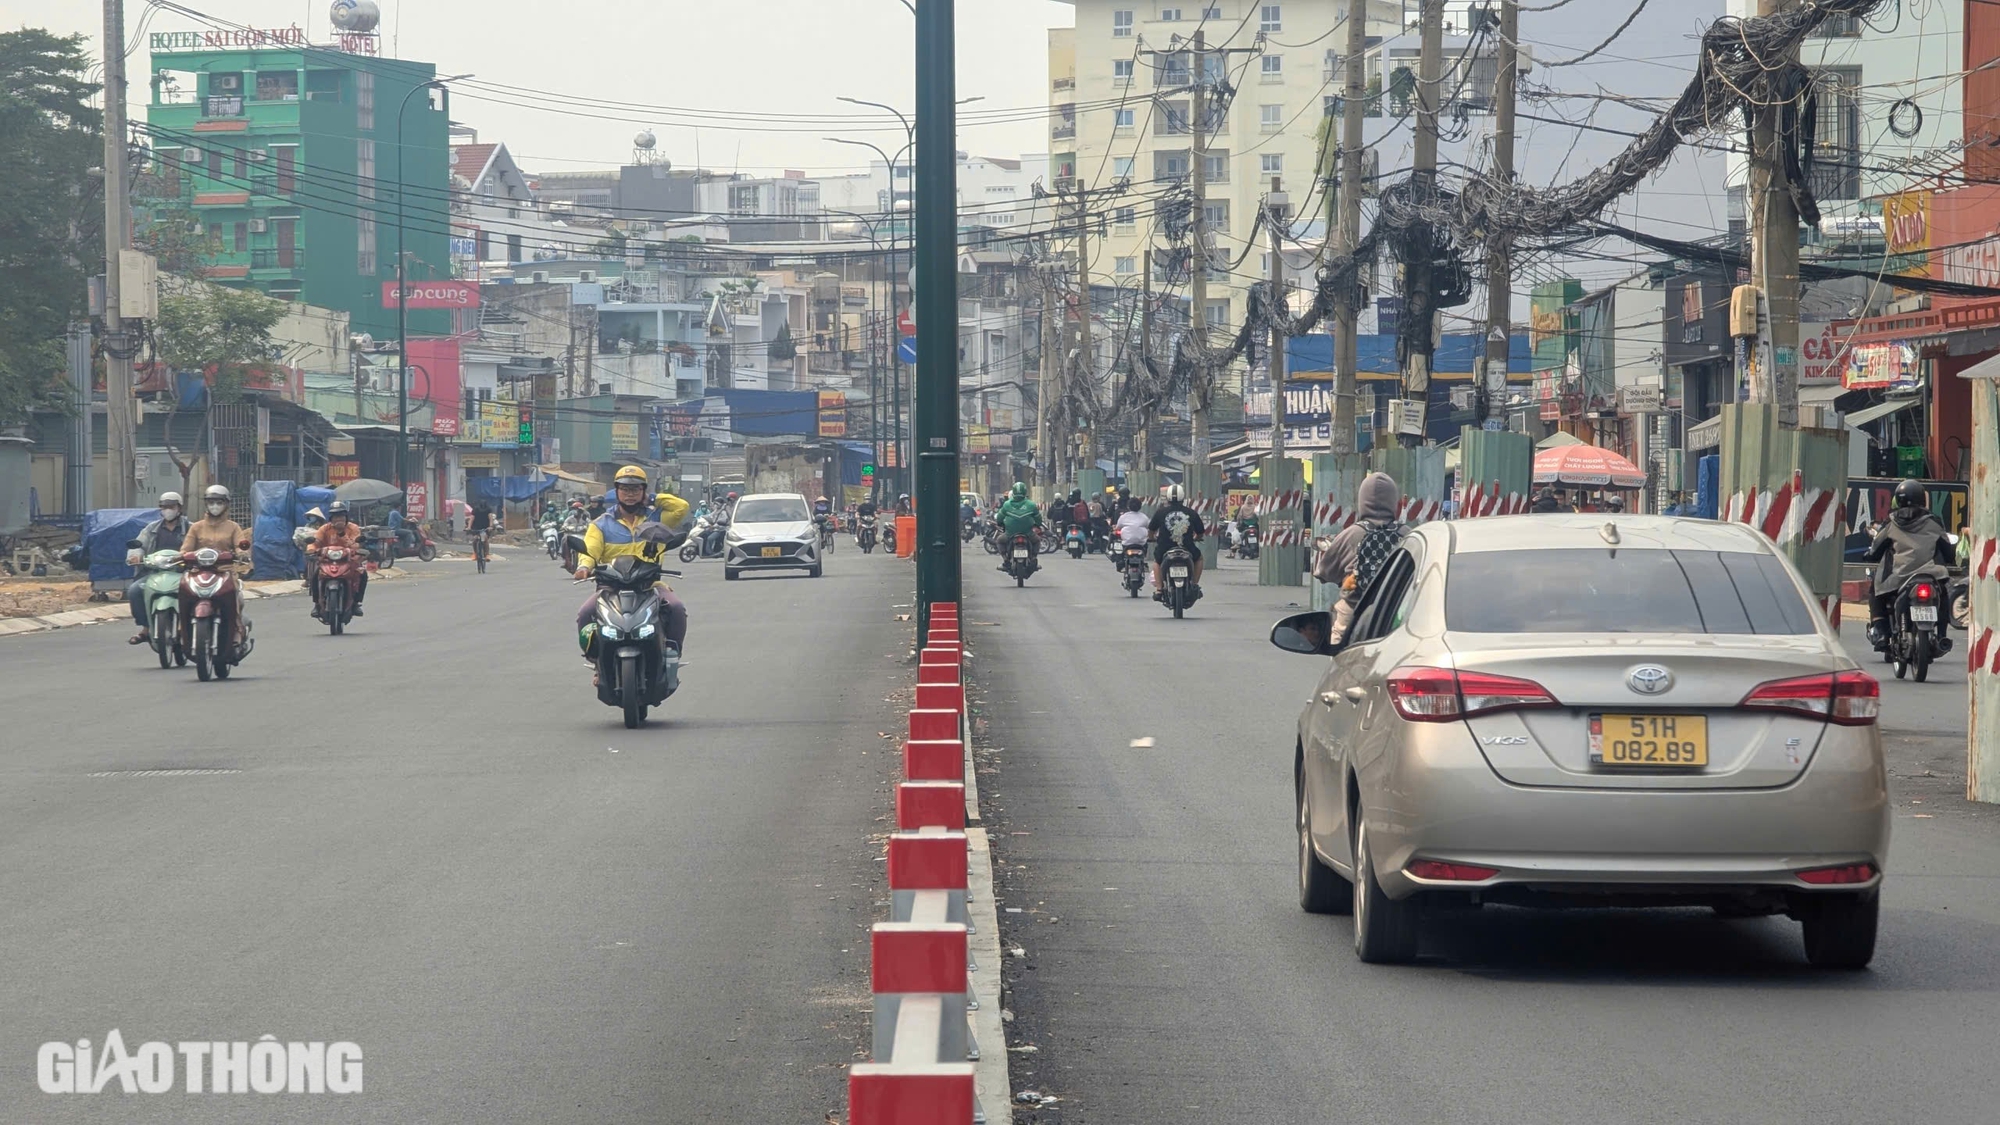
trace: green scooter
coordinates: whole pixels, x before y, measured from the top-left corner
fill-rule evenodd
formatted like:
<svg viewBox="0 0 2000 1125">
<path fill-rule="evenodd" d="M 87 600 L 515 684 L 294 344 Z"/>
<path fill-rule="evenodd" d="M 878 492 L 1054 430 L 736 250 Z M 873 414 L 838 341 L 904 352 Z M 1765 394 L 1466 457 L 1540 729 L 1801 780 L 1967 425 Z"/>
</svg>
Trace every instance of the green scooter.
<svg viewBox="0 0 2000 1125">
<path fill-rule="evenodd" d="M 165 549 L 152 552 L 141 560 L 142 590 L 146 608 L 151 647 L 157 656 L 161 668 L 184 667 L 189 659 L 179 643 L 178 616 L 180 608 L 181 556 L 177 550 Z M 131 546 L 137 548 L 136 539 Z"/>
</svg>

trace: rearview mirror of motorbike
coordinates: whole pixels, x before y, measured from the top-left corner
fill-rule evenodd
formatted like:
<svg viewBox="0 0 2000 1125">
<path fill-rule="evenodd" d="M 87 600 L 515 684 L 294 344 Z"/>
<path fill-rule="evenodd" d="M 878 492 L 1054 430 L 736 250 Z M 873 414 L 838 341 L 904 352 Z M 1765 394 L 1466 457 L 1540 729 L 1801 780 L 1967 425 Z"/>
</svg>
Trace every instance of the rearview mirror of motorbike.
<svg viewBox="0 0 2000 1125">
<path fill-rule="evenodd" d="M 135 538 L 127 541 L 125 545 L 127 550 L 136 550 L 141 549 L 143 545 L 140 539 Z"/>
<path fill-rule="evenodd" d="M 565 542 L 566 546 L 572 551 L 580 555 L 585 551 L 585 537 L 573 534 L 566 537 Z"/>
<path fill-rule="evenodd" d="M 1332 615 L 1325 611 L 1315 611 L 1290 616 L 1276 623 L 1271 630 L 1270 641 L 1276 647 L 1288 652 L 1310 655 L 1332 655 L 1336 649 L 1328 643 L 1332 627 Z"/>
</svg>

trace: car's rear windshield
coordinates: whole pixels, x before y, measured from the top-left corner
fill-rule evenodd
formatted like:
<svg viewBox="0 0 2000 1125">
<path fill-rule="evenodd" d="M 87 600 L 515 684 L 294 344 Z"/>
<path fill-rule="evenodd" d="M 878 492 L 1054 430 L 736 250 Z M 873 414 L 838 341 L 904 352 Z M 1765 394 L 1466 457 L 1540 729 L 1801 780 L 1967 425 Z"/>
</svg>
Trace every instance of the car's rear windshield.
<svg viewBox="0 0 2000 1125">
<path fill-rule="evenodd" d="M 1776 557 L 1760 553 L 1643 549 L 1534 549 L 1454 554 L 1449 565 L 1445 595 L 1446 624 L 1450 630 L 1477 633 L 1647 633 L 1660 632 L 1773 635 L 1809 634 L 1815 630 L 1812 607 L 1803 599 Z"/>
<path fill-rule="evenodd" d="M 734 521 L 744 523 L 804 522 L 810 519 L 804 501 L 794 498 L 771 498 L 767 499 L 747 499 L 740 501 L 734 514 Z"/>
</svg>

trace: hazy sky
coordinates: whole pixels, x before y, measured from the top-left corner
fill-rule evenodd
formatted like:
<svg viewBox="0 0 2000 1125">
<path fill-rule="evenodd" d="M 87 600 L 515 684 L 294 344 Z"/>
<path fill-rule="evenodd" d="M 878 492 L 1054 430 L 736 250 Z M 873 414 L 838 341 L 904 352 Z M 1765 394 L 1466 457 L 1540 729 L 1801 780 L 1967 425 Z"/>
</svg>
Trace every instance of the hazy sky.
<svg viewBox="0 0 2000 1125">
<path fill-rule="evenodd" d="M 899 0 L 562 0 L 555 2 L 435 0 L 425 5 L 382 0 L 384 48 L 522 92 L 462 90 L 453 100 L 453 117 L 478 128 L 482 140 L 503 140 L 530 171 L 613 166 L 626 161 L 634 132 L 651 127 L 670 160 L 724 170 L 859 170 L 871 154 L 821 139 L 834 133 L 874 141 L 893 152 L 903 143 L 899 125 L 836 100 L 840 94 L 910 107 L 913 83 L 912 16 Z M 1537 66 L 1525 83 L 1519 164 L 1523 177 L 1538 184 L 1570 179 L 1610 157 L 1627 139 L 1529 119 L 1557 117 L 1625 131 L 1643 127 L 1649 112 L 1593 100 L 1599 93 L 1671 97 L 1688 80 L 1696 34 L 1722 11 L 1722 0 L 1677 0 L 1650 6 L 1612 48 L 1580 67 Z M 963 109 L 959 147 L 1001 157 L 1045 149 L 1046 29 L 1072 23 L 1075 8 L 1052 0 L 967 0 L 959 4 L 959 96 L 985 99 Z M 1723 226 L 1722 162 L 1712 155 L 1683 157 L 1618 207 L 1618 216 L 1669 236 L 1695 237 Z M 1522 16 L 1522 39 L 1542 63 L 1572 57 L 1601 40 L 1631 13 L 1636 0 L 1576 0 L 1555 12 Z M 300 25 L 317 41 L 328 36 L 326 0 L 194 0 L 188 5 L 230 23 L 263 27 Z M 94 52 L 102 9 L 90 0 L 0 0 L 0 26 L 39 24 L 89 34 Z M 126 0 L 135 89 L 143 92 L 147 52 L 142 31 L 199 29 L 197 20 Z M 1607 279 L 1625 268 L 1614 263 L 1577 264 L 1579 276 Z M 579 110 L 551 105 L 551 95 L 613 103 Z M 756 120 L 751 115 L 781 115 L 810 120 Z M 1541 87 L 1560 92 L 1549 99 L 1531 96 Z"/>
</svg>

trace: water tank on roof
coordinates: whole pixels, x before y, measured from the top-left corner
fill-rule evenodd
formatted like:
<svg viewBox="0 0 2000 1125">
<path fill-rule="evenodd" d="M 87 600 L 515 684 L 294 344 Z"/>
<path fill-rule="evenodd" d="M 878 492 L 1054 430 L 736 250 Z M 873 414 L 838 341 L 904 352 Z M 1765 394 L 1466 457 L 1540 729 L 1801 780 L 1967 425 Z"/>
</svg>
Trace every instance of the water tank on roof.
<svg viewBox="0 0 2000 1125">
<path fill-rule="evenodd" d="M 380 10 L 375 0 L 333 0 L 330 9 L 330 18 L 334 27 L 345 32 L 360 34 L 374 31 L 380 20 Z"/>
<path fill-rule="evenodd" d="M 657 140 L 655 134 L 650 130 L 642 130 L 635 137 L 633 143 L 635 148 L 642 150 L 650 150 L 654 148 Z"/>
</svg>

